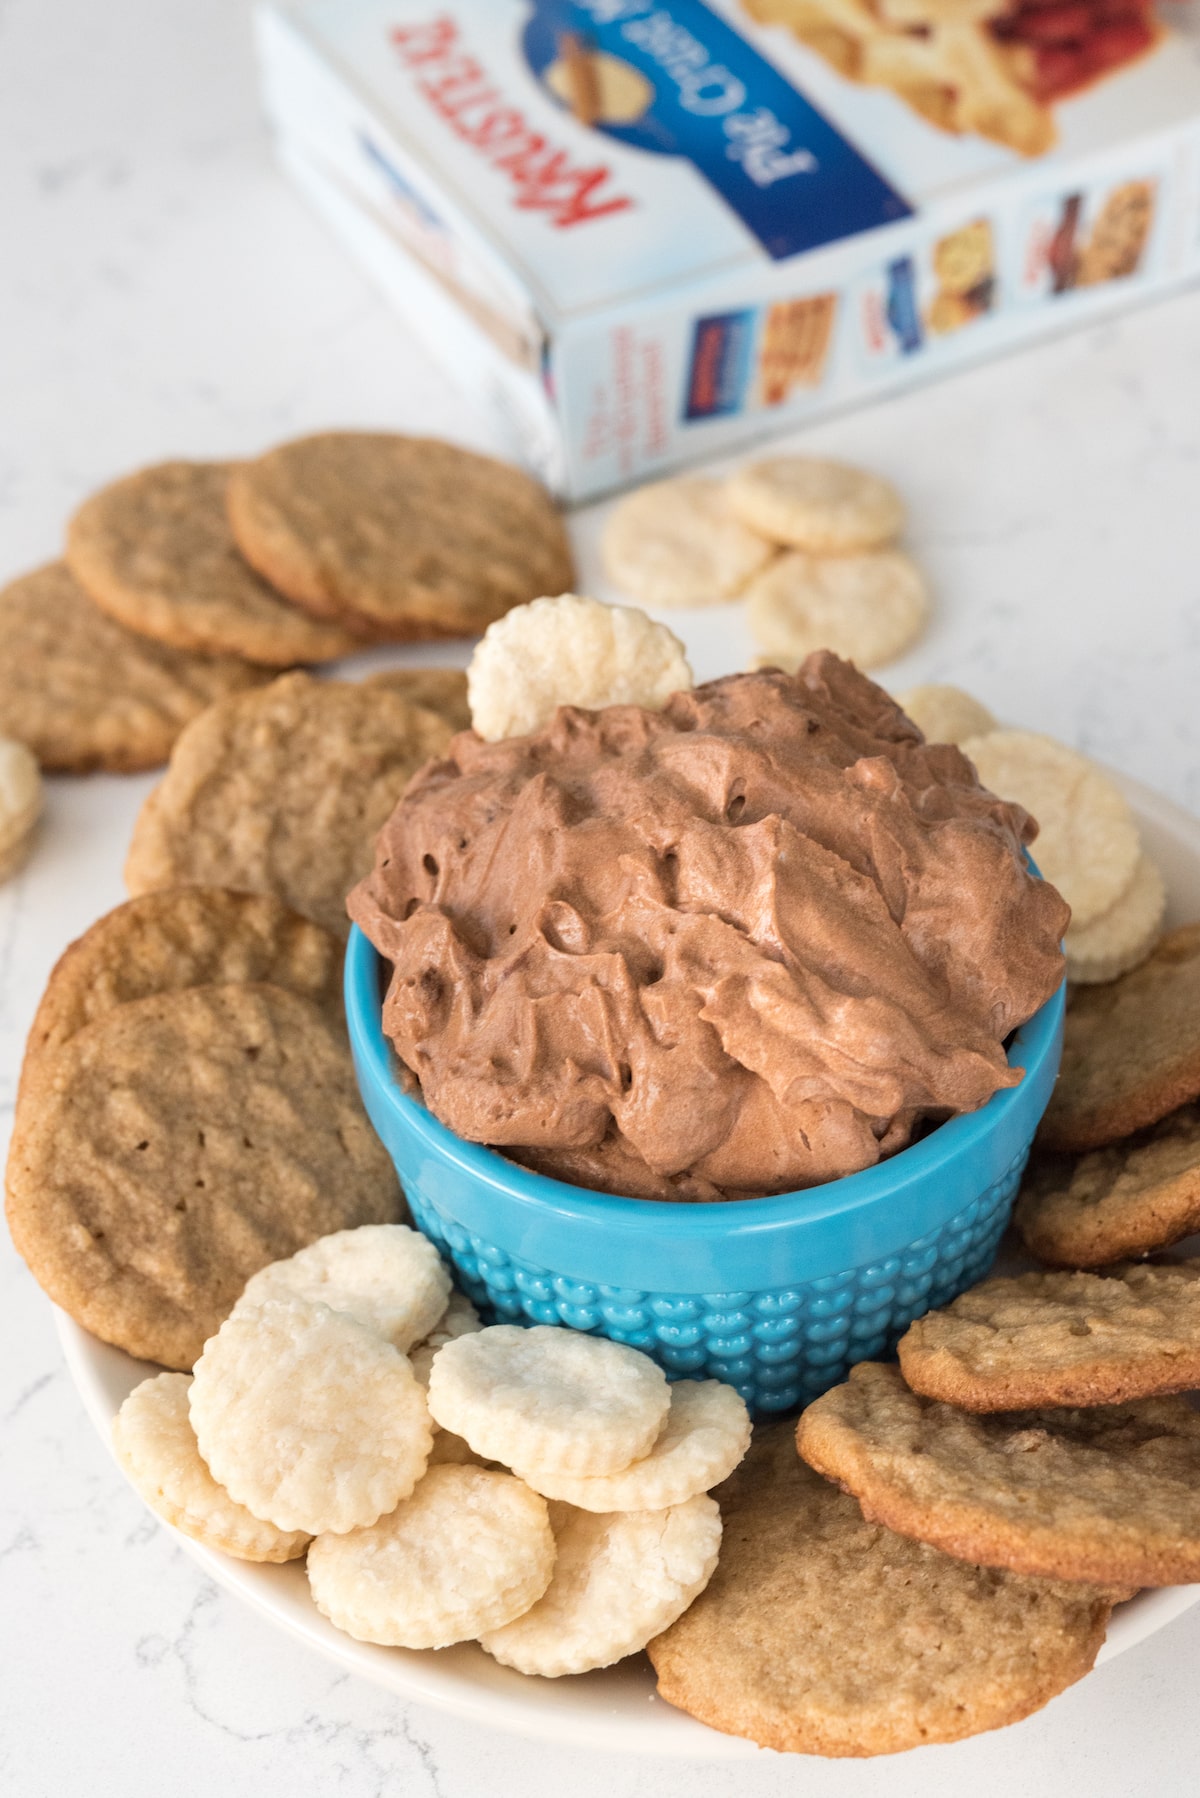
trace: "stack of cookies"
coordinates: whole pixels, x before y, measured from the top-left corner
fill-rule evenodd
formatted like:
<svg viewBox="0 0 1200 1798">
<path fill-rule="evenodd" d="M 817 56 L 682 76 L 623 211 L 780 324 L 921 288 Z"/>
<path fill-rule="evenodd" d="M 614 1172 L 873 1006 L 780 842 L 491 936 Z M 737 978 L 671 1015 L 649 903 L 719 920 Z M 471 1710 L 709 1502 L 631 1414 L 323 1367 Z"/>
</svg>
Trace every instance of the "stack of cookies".
<svg viewBox="0 0 1200 1798">
<path fill-rule="evenodd" d="M 1065 1268 L 1098 1268 L 1122 1259 L 1156 1253 L 1200 1229 L 1200 925 L 1189 924 L 1170 931 L 1141 965 L 1105 986 L 1077 988 L 1069 996 L 1061 1071 L 1017 1205 L 1015 1223 L 1029 1250 L 1043 1261 Z"/>
<path fill-rule="evenodd" d="M 207 887 L 153 892 L 103 917 L 59 959 L 35 1017 L 22 1071 L 7 1171 L 7 1213 L 13 1241 L 49 1297 L 98 1338 L 168 1368 L 189 1369 L 257 1269 L 336 1229 L 402 1217 L 403 1199 L 393 1168 L 361 1106 L 341 1006 L 341 941 L 274 898 Z"/>
<path fill-rule="evenodd" d="M 1112 1607 L 1142 1587 L 1200 1580 L 1200 1415 L 1180 1393 L 1200 1383 L 1200 1266 L 1119 1267 L 1105 1274 L 1043 1272 L 990 1280 L 912 1326 L 899 1344 L 899 1366 L 863 1362 L 791 1424 L 760 1428 L 747 1461 L 717 1493 L 726 1529 L 721 1562 L 706 1592 L 649 1650 L 663 1696 L 713 1726 L 785 1751 L 865 1756 L 970 1735 L 1026 1716 L 1088 1671 L 1102 1642 Z"/>
<path fill-rule="evenodd" d="M 183 728 L 213 702 L 264 684 L 277 670 L 329 662 L 372 643 L 477 634 L 513 605 L 571 585 L 572 562 L 561 518 L 545 490 L 519 470 L 442 442 L 377 433 L 330 432 L 291 442 L 245 464 L 170 461 L 116 482 L 86 501 L 70 521 L 64 559 L 25 575 L 0 592 L 0 730 L 28 746 L 47 770 L 128 772 L 162 764 Z"/>
<path fill-rule="evenodd" d="M 917 640 L 929 612 L 929 596 L 923 576 L 910 556 L 895 546 L 905 523 L 904 504 L 893 486 L 876 475 L 842 462 L 793 455 L 772 457 L 743 466 L 724 482 L 698 477 L 673 479 L 640 489 L 621 502 L 610 516 L 603 540 L 605 569 L 616 587 L 653 607 L 705 606 L 740 597 L 747 601 L 747 623 L 764 653 L 757 664 L 794 670 L 811 651 L 826 647 L 868 669 L 895 659 Z"/>
</svg>

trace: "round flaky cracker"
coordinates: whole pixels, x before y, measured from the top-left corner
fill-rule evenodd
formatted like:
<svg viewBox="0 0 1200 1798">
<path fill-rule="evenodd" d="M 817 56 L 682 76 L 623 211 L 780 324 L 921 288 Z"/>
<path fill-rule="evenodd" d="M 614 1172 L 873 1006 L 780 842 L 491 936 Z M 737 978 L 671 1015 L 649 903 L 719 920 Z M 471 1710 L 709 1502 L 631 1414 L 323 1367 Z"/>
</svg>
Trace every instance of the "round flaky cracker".
<svg viewBox="0 0 1200 1798">
<path fill-rule="evenodd" d="M 948 684 L 925 684 L 897 696 L 897 703 L 929 742 L 960 744 L 968 738 L 986 734 L 999 727 L 996 720 L 984 705 L 963 689 Z"/>
<path fill-rule="evenodd" d="M 572 593 L 521 606 L 490 627 L 474 652 L 467 676 L 474 729 L 488 742 L 529 734 L 547 725 L 561 704 L 591 709 L 628 703 L 659 711 L 673 692 L 692 687 L 692 674 L 681 642 L 669 629 L 635 608 L 615 607 Z"/>
<path fill-rule="evenodd" d="M 1031 732 L 1005 729 L 966 739 L 959 747 L 975 766 L 983 785 L 1007 800 L 1021 804 L 1035 819 L 1039 827 L 1033 850 L 1041 875 L 1058 889 L 1071 908 L 1073 926 L 1088 925 L 1116 903 L 1132 884 L 1141 854 L 1137 827 L 1127 803 L 1115 785 L 1087 758 L 1051 738 Z"/>
<path fill-rule="evenodd" d="M 195 1367 L 190 1396 L 190 1416 L 201 1453 L 212 1474 L 240 1504 L 283 1529 L 341 1533 L 372 1524 L 409 1496 L 426 1470 L 433 1434 L 425 1399 L 405 1357 L 376 1333 L 330 1307 L 288 1295 L 236 1309 L 207 1344 Z"/>
<path fill-rule="evenodd" d="M 267 581 L 307 611 L 396 639 L 476 634 L 515 605 L 571 587 L 574 569 L 565 528 L 552 498 L 532 477 L 509 465 L 436 440 L 380 433 L 328 432 L 286 443 L 233 470 L 228 489 L 229 518 L 240 551 Z"/>
<path fill-rule="evenodd" d="M 659 607 L 706 606 L 736 597 L 750 578 L 776 553 L 776 546 L 740 522 L 729 509 L 722 482 L 702 477 L 683 477 L 639 487 L 619 501 L 606 523 L 601 552 L 608 578 L 640 604 Z"/>
<path fill-rule="evenodd" d="M 181 1373 L 165 1373 L 143 1382 L 128 1395 L 113 1422 L 112 1438 L 117 1460 L 140 1495 L 155 1513 L 184 1534 L 210 1548 L 248 1561 L 280 1563 L 302 1556 L 312 1537 L 305 1531 L 281 1531 L 240 1505 L 214 1480 L 199 1452 L 189 1414 L 190 1377 Z"/>
<path fill-rule="evenodd" d="M 309 1553 L 308 1574 L 314 1602 L 335 1626 L 359 1640 L 414 1649 L 444 1647 L 502 1627 L 526 1612 L 547 1590 L 557 1553 L 544 1500 L 511 1474 L 467 1465 L 442 1465 L 430 1469 L 405 1501 L 372 1526 L 344 1534 L 319 1536 Z"/>
<path fill-rule="evenodd" d="M 1068 980 L 1077 984 L 1095 984 L 1107 982 L 1139 965 L 1149 956 L 1160 936 L 1166 905 L 1166 893 L 1162 877 L 1154 863 L 1144 853 L 1139 860 L 1130 886 L 1115 904 L 1088 925 L 1070 924 L 1064 940 Z"/>
<path fill-rule="evenodd" d="M 792 1424 L 756 1428 L 749 1455 L 718 1494 L 725 1526 L 719 1565 L 706 1590 L 673 1626 L 647 1646 L 663 1698 L 715 1728 L 778 1750 L 832 1756 L 872 1756 L 970 1736 L 1026 1717 L 1089 1670 L 1104 1639 L 1111 1601 L 1091 1587 L 1030 1579 L 965 1563 L 864 1520 L 858 1505 L 804 1465 L 796 1456 Z"/>
<path fill-rule="evenodd" d="M 1026 1174 L 1018 1198 L 1013 1220 L 1030 1250 L 1044 1261 L 1068 1267 L 1098 1267 L 1165 1248 L 1200 1229 L 1200 1107 L 1189 1102 L 1151 1127 L 1111 1146 L 1076 1157 L 1049 1154 L 1037 1155 Z"/>
<path fill-rule="evenodd" d="M 154 643 L 107 618 L 89 599 L 61 561 L 29 573 L 0 590 L 0 731 L 26 744 L 46 770 L 131 772 L 156 767 L 166 760 L 180 731 L 212 702 L 262 683 L 264 671 L 234 656 L 200 656 Z"/>
<path fill-rule="evenodd" d="M 43 1057 L 22 1091 L 7 1168 L 8 1217 L 13 1240 L 47 1294 L 90 1332 L 138 1357 L 186 1370 L 229 1313 L 252 1273 L 335 1229 L 397 1219 L 404 1207 L 394 1168 L 363 1112 L 345 1032 L 308 1000 L 270 985 L 223 985 L 162 994 L 121 1005 L 80 1030 L 60 1049 Z"/>
<path fill-rule="evenodd" d="M 1108 1405 L 1200 1386 L 1200 1265 L 1133 1265 L 1100 1277 L 1088 1272 L 1040 1271 L 982 1282 L 941 1311 L 930 1312 L 910 1326 L 897 1347 L 901 1370 L 911 1389 L 971 1411 L 988 1412 L 1042 1406 Z"/>
<path fill-rule="evenodd" d="M 753 462 L 740 468 L 728 481 L 726 491 L 730 509 L 752 530 L 769 539 L 818 556 L 842 555 L 881 547 L 893 542 L 905 525 L 905 510 L 899 495 L 889 482 L 860 468 L 835 461 L 796 455 L 780 455 Z"/>
<path fill-rule="evenodd" d="M 545 1495 L 591 1512 L 661 1510 L 706 1491 L 727 1477 L 747 1450 L 751 1432 L 749 1415 L 743 1399 L 731 1386 L 715 1380 L 677 1382 L 670 1387 L 670 1407 L 667 1418 L 649 1453 L 623 1470 L 609 1475 L 575 1476 L 519 1468 L 522 1478 Z"/>
<path fill-rule="evenodd" d="M 179 885 L 219 885 L 246 891 L 274 893 L 301 913 L 343 937 L 349 933 L 344 896 L 372 864 L 374 838 L 417 768 L 442 750 L 452 733 L 445 721 L 384 689 L 336 681 L 323 682 L 299 673 L 283 676 L 260 691 L 212 706 L 178 741 L 163 779 L 146 801 L 137 820 L 126 865 L 126 883 L 133 894 Z"/>
<path fill-rule="evenodd" d="M 459 1337 L 442 1347 L 431 1366 L 428 1406 L 439 1425 L 463 1436 L 479 1454 L 510 1466 L 535 1466 L 548 1473 L 597 1474 L 619 1471 L 649 1451 L 667 1418 L 670 1391 L 661 1369 L 650 1358 L 623 1344 L 553 1326 L 520 1327 L 501 1324 Z"/>
<path fill-rule="evenodd" d="M 285 1260 L 274 1262 L 251 1277 L 238 1304 L 255 1306 L 272 1297 L 290 1293 L 350 1315 L 364 1327 L 374 1330 L 403 1353 L 424 1336 L 445 1312 L 451 1284 L 449 1271 L 431 1241 L 405 1224 L 363 1225 L 322 1237 Z"/>
<path fill-rule="evenodd" d="M 543 1597 L 512 1624 L 481 1635 L 481 1645 L 501 1663 L 525 1673 L 553 1678 L 607 1666 L 640 1650 L 678 1618 L 706 1586 L 717 1565 L 722 1529 L 719 1509 L 713 1499 L 700 1494 L 667 1509 L 601 1514 L 563 1507 L 553 1517 L 558 1552 L 552 1579 Z"/>
<path fill-rule="evenodd" d="M 895 659 L 917 639 L 930 610 L 926 584 L 914 561 L 900 550 L 819 558 L 797 551 L 781 555 L 751 582 L 747 590 L 747 622 L 752 635 L 765 651 L 792 671 L 808 654 L 825 647 L 867 669 Z"/>
<path fill-rule="evenodd" d="M 1047 1149 L 1076 1152 L 1107 1146 L 1159 1121 L 1173 1110 L 1200 1097 L 1200 924 L 1189 924 L 1168 933 L 1144 963 L 1110 983 L 1074 989 L 1069 996 L 1060 1073 L 1039 1132 L 1039 1143 Z"/>
<path fill-rule="evenodd" d="M 381 687 L 393 692 L 413 705 L 419 706 L 444 718 L 455 732 L 472 727 L 467 691 L 467 674 L 465 669 L 417 666 L 408 668 L 388 669 L 367 677 L 362 684 L 368 687 Z"/>
<path fill-rule="evenodd" d="M 804 1460 L 857 1496 L 866 1517 L 973 1563 L 1051 1578 L 1083 1580 L 1110 1587 L 1137 1588 L 1200 1580 L 1200 1415 L 1181 1397 L 1159 1397 L 1082 1409 L 1040 1409 L 975 1415 L 911 1392 L 895 1367 L 863 1362 L 851 1371 L 850 1380 L 811 1403 L 800 1419 L 796 1438 Z"/>
<path fill-rule="evenodd" d="M 470 1299 L 458 1291 L 453 1291 L 434 1328 L 408 1353 L 414 1372 L 421 1384 L 427 1388 L 434 1357 L 447 1343 L 463 1335 L 476 1333 L 485 1327 Z"/>
<path fill-rule="evenodd" d="M 12 739 L 0 737 L 0 879 L 14 869 L 22 857 L 41 811 L 43 802 L 42 782 L 36 758 L 25 744 Z"/>
<path fill-rule="evenodd" d="M 312 1000 L 336 1023 L 342 1020 L 341 990 L 343 946 L 340 940 L 272 897 L 210 888 L 175 888 L 144 895 L 107 912 L 64 952 L 52 971 L 26 1042 L 26 1062 L 30 1067 L 41 1055 L 61 1048 L 75 1033 L 119 1006 L 157 994 L 210 985 L 268 982 Z"/>
<path fill-rule="evenodd" d="M 232 464 L 173 461 L 153 466 L 109 485 L 83 502 L 68 526 L 66 556 L 70 570 L 97 606 L 120 624 L 175 648 L 237 656 L 272 667 L 329 660 L 361 649 L 364 638 L 299 610 L 264 582 L 236 550 L 226 511 L 226 492 Z"/>
</svg>

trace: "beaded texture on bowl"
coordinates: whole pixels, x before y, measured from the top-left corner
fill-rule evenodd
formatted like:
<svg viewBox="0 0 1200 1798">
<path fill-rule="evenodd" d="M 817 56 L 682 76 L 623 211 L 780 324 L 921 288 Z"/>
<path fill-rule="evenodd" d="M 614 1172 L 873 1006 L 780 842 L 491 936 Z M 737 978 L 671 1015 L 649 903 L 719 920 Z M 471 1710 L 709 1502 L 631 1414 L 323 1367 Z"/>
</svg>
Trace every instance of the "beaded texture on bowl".
<svg viewBox="0 0 1200 1798">
<path fill-rule="evenodd" d="M 364 1105 L 397 1168 L 416 1224 L 454 1265 L 459 1283 L 489 1321 L 561 1325 L 606 1336 L 645 1351 L 672 1377 L 717 1378 L 734 1386 L 758 1416 L 789 1412 L 843 1379 L 852 1364 L 888 1352 L 914 1318 L 953 1299 L 988 1271 L 1011 1212 L 1022 1171 L 1054 1082 L 1061 1052 L 1065 991 L 1061 988 L 1013 1037 L 1008 1053 L 1025 1077 L 977 1110 L 945 1121 L 908 1148 L 870 1168 L 817 1187 L 767 1198 L 696 1205 L 624 1198 L 556 1182 L 452 1133 L 399 1085 L 399 1070 L 381 1027 L 381 962 L 356 927 L 346 950 L 346 1016 Z"/>
<path fill-rule="evenodd" d="M 570 1279 L 512 1256 L 493 1243 L 471 1233 L 410 1190 L 409 1200 L 415 1222 L 455 1266 L 458 1282 L 490 1322 L 557 1324 L 604 1335 L 650 1354 L 671 1377 L 716 1378 L 735 1386 L 755 1415 L 793 1410 L 841 1381 L 853 1364 L 889 1352 L 916 1316 L 948 1303 L 987 1273 L 1009 1219 L 1028 1152 L 1026 1148 L 998 1181 L 936 1231 L 884 1260 L 798 1285 L 762 1291 L 694 1295 L 624 1289 Z"/>
</svg>

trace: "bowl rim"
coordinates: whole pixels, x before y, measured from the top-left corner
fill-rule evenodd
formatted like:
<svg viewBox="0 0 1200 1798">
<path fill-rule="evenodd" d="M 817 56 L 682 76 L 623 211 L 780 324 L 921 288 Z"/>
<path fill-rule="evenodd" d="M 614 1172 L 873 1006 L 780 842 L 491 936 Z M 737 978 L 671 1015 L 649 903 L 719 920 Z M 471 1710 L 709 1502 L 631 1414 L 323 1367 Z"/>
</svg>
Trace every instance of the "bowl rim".
<svg viewBox="0 0 1200 1798">
<path fill-rule="evenodd" d="M 711 1242 L 729 1235 L 769 1235 L 798 1221 L 850 1221 L 881 1204 L 913 1196 L 997 1136 L 1010 1138 L 1013 1156 L 1026 1148 L 1046 1099 L 1037 1104 L 1036 1091 L 1049 1059 L 1057 1055 L 1065 1009 L 1066 980 L 1014 1034 L 1008 1053 L 1009 1065 L 1022 1067 L 1025 1077 L 1014 1087 L 999 1090 L 978 1110 L 948 1119 L 919 1141 L 867 1169 L 816 1186 L 760 1198 L 693 1203 L 636 1198 L 579 1187 L 524 1168 L 493 1149 L 458 1137 L 422 1104 L 404 1094 L 392 1074 L 392 1049 L 382 1030 L 379 978 L 381 956 L 358 927 L 353 925 L 346 951 L 344 986 L 347 1020 L 359 1075 L 430 1154 L 514 1204 L 558 1221 L 644 1239 L 667 1231 L 675 1241 Z"/>
</svg>

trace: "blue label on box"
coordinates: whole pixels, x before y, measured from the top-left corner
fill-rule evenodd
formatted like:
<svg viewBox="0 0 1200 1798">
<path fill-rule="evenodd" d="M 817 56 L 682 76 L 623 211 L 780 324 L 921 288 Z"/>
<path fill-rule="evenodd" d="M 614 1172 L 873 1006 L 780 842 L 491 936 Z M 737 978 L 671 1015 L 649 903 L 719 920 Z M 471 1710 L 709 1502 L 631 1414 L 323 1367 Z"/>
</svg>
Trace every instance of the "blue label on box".
<svg viewBox="0 0 1200 1798">
<path fill-rule="evenodd" d="M 921 348 L 923 336 L 916 291 L 916 271 L 912 258 L 906 255 L 889 263 L 887 269 L 887 287 L 886 318 L 903 354 L 910 355 Z"/>
<path fill-rule="evenodd" d="M 740 413 L 743 408 L 752 366 L 753 337 L 756 315 L 752 309 L 697 319 L 694 327 L 685 412 L 687 420 Z"/>
<path fill-rule="evenodd" d="M 783 259 L 911 215 L 913 208 L 786 77 L 701 0 L 536 0 L 522 40 L 529 66 L 551 94 L 585 124 L 633 147 L 689 160 L 745 224 L 772 259 Z"/>
</svg>

